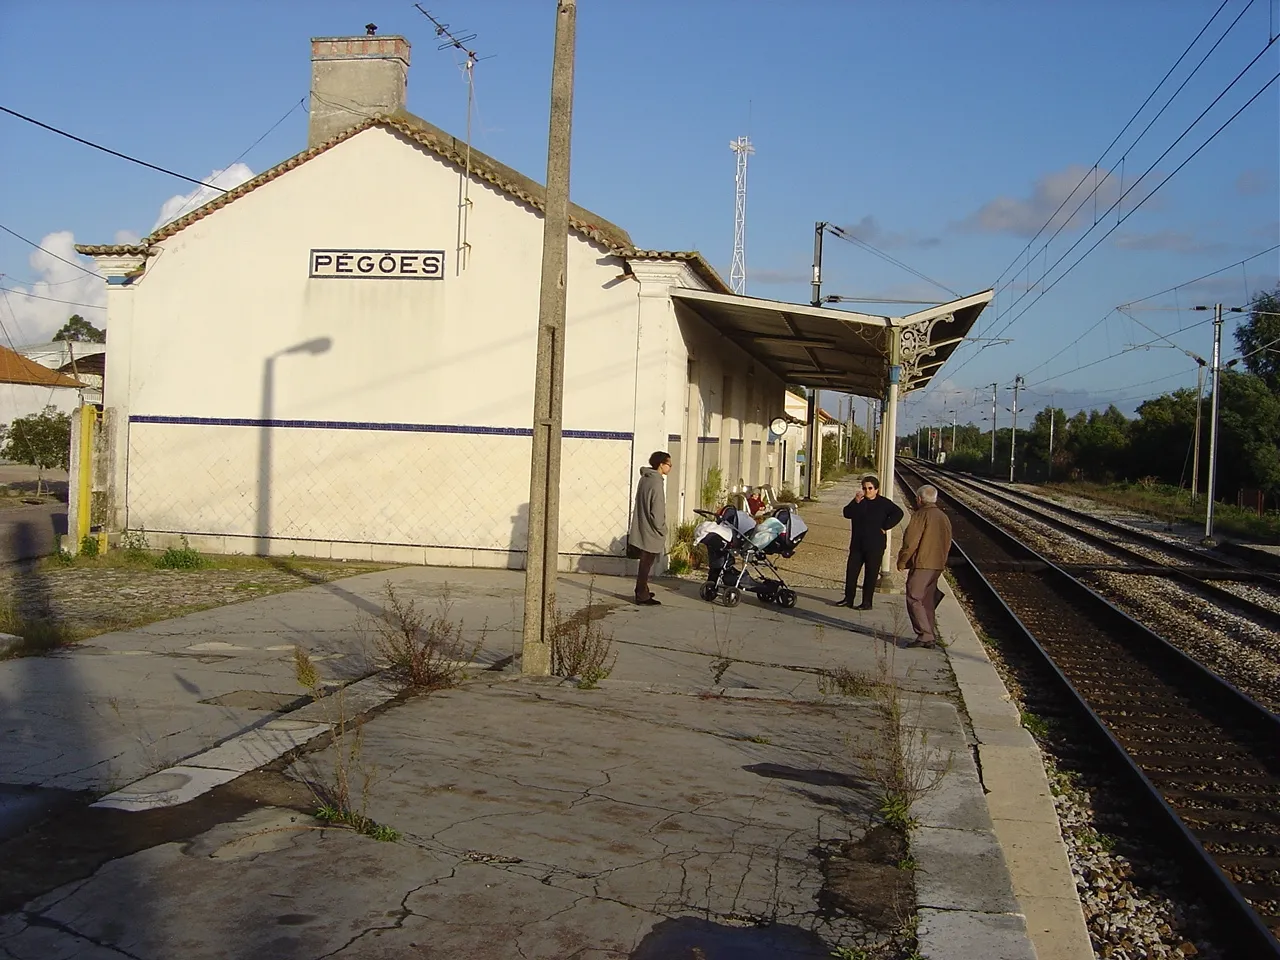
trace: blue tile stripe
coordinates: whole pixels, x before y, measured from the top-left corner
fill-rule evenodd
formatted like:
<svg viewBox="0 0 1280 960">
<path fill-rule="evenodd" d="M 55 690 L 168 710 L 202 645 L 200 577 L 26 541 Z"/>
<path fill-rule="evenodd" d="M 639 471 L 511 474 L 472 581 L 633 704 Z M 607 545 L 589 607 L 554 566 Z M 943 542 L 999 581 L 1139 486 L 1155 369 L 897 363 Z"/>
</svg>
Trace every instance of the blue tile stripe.
<svg viewBox="0 0 1280 960">
<path fill-rule="evenodd" d="M 743 439 L 730 439 L 730 445 L 741 445 L 744 443 Z"/>
<path fill-rule="evenodd" d="M 697 438 L 698 444 L 717 443 L 721 442 L 719 437 L 708 437 L 702 436 Z"/>
<path fill-rule="evenodd" d="M 682 442 L 682 435 L 676 434 L 670 434 L 668 438 L 668 443 L 673 443 Z"/>
<path fill-rule="evenodd" d="M 422 433 L 433 433 L 532 437 L 532 428 L 435 424 L 389 423 L 349 421 L 200 417 L 185 416 L 130 415 L 129 423 L 148 424 L 262 427 Z M 634 435 L 629 432 L 574 430 L 563 430 L 562 436 L 568 438 L 631 441 Z"/>
</svg>

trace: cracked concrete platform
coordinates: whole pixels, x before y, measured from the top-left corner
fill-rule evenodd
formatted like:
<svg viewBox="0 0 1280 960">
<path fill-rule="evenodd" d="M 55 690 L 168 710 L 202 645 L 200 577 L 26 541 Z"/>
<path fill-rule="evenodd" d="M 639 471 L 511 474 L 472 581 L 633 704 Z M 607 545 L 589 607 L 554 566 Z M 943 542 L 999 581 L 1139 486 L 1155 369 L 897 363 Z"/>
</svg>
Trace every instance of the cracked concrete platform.
<svg viewBox="0 0 1280 960">
<path fill-rule="evenodd" d="M 762 608 L 751 597 L 733 611 L 700 602 L 693 582 L 659 581 L 660 609 L 627 604 L 630 583 L 612 578 L 563 577 L 559 597 L 568 609 L 604 602 L 620 656 L 612 678 L 595 691 L 489 673 L 459 689 L 397 704 L 365 724 L 361 762 L 375 772 L 367 812 L 404 834 L 398 843 L 380 843 L 320 824 L 297 811 L 268 806 L 187 839 L 118 857 L 0 919 L 0 958 L 188 958 L 574 957 L 582 960 L 730 958 L 827 957 L 833 947 L 869 944 L 881 936 L 855 920 L 822 910 L 819 849 L 863 833 L 877 802 L 860 758 L 881 719 L 869 703 L 821 694 L 817 670 L 839 665 L 873 678 L 887 674 L 922 696 L 921 720 L 933 744 L 951 755 L 944 787 L 920 805 L 919 903 L 902 904 L 903 918 L 920 908 L 924 954 L 940 958 L 1033 957 L 955 707 L 956 684 L 941 652 L 900 649 L 885 640 L 906 632 L 901 597 L 881 597 L 871 614 L 830 608 L 835 592 L 804 588 L 795 611 Z M 102 788 L 104 763 L 145 773 L 157 743 L 167 743 L 178 762 L 279 718 L 279 712 L 204 703 L 210 699 L 280 702 L 294 688 L 289 653 L 295 638 L 334 658 L 323 663 L 333 676 L 354 670 L 357 615 L 376 610 L 384 581 L 396 583 L 402 594 L 430 601 L 449 583 L 455 612 L 472 629 L 487 621 L 482 663 L 498 664 L 518 646 L 520 572 L 413 568 L 368 575 L 113 635 L 43 663 L 0 664 L 0 726 L 24 734 L 0 750 L 0 781 Z M 331 747 L 299 760 L 294 774 L 326 770 L 336 751 Z M 981 887 L 954 851 L 973 848 L 983 864 Z M 224 767 L 241 768 L 238 748 L 225 748 Z M 118 714 L 130 731 L 100 722 Z"/>
</svg>

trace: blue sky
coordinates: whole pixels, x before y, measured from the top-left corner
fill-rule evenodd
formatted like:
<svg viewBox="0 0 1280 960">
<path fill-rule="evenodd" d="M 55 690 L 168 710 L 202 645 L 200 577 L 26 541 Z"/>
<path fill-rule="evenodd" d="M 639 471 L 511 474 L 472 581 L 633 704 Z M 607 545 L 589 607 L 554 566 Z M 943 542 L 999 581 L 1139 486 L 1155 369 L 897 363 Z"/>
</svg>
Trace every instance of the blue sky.
<svg viewBox="0 0 1280 960">
<path fill-rule="evenodd" d="M 749 294 L 807 303 L 814 220 L 832 221 L 962 294 L 1002 286 L 979 331 L 1014 339 L 1008 345 L 966 345 L 928 391 L 910 403 L 903 424 L 955 408 L 963 420 L 981 418 L 992 383 L 1028 376 L 1024 406 L 1117 404 L 1130 412 L 1143 397 L 1195 382 L 1194 363 L 1175 348 L 1124 349 L 1157 339 L 1142 324 L 1205 356 L 1211 347 L 1210 326 L 1188 306 L 1219 300 L 1233 304 L 1277 283 L 1280 251 L 1254 256 L 1280 242 L 1280 82 L 1275 83 L 1142 206 L 1139 201 L 1280 70 L 1278 41 L 1165 158 L 1159 156 L 1280 30 L 1280 0 L 1229 0 L 1203 38 L 1100 166 L 1098 213 L 1126 189 L 1115 231 L 1059 281 L 1061 272 L 1117 221 L 1117 211 L 1094 228 L 1094 162 L 1217 9 L 1222 0 L 1043 0 L 906 0 L 890 4 L 848 0 L 647 2 L 580 0 L 573 164 L 573 199 L 626 228 L 642 247 L 701 250 L 727 277 L 733 236 L 733 137 L 749 133 L 756 147 L 749 173 L 747 258 Z M 429 23 L 408 2 L 138 2 L 125 9 L 81 0 L 0 0 L 0 104 L 197 179 L 242 162 L 224 178 L 258 173 L 305 147 L 310 36 L 358 34 L 369 20 L 413 43 L 409 109 L 458 135 L 466 129 L 466 90 L 454 51 L 439 51 Z M 0 114 L 0 223 L 69 257 L 70 244 L 144 235 L 192 186 L 96 152 Z M 478 34 L 476 80 L 475 146 L 538 179 L 543 176 L 554 3 L 549 0 L 433 0 L 422 5 L 452 25 Z M 943 300 L 949 295 L 855 246 L 827 237 L 825 293 Z M 102 300 L 95 279 L 0 234 L 2 286 L 90 304 Z M 47 336 L 73 310 L 100 317 L 99 311 L 10 294 L 0 296 L 0 317 L 14 342 Z M 1083 175 L 1082 212 L 1042 251 L 1063 215 L 1024 253 L 1029 240 Z M 1247 263 L 1140 304 L 1129 316 L 1113 309 L 1250 257 Z M 1137 136 L 1238 14 L 1239 20 L 1140 140 Z M 868 312 L 909 312 L 887 304 Z M 1041 277 L 1079 239 L 1076 250 Z"/>
</svg>

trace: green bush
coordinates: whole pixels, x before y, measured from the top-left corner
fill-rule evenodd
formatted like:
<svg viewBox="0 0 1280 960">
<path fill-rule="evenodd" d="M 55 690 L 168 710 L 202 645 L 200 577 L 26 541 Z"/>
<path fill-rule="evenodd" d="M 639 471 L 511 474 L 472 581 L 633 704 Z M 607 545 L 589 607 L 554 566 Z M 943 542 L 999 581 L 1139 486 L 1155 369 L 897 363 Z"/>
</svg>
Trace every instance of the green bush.
<svg viewBox="0 0 1280 960">
<path fill-rule="evenodd" d="M 181 539 L 182 546 L 178 548 L 169 547 L 156 561 L 156 567 L 164 569 L 198 569 L 206 565 L 206 561 L 199 552 L 190 547 L 185 535 Z"/>
<path fill-rule="evenodd" d="M 80 544 L 80 555 L 87 557 L 97 557 L 99 554 L 99 542 L 96 536 L 86 535 L 82 540 Z"/>
</svg>

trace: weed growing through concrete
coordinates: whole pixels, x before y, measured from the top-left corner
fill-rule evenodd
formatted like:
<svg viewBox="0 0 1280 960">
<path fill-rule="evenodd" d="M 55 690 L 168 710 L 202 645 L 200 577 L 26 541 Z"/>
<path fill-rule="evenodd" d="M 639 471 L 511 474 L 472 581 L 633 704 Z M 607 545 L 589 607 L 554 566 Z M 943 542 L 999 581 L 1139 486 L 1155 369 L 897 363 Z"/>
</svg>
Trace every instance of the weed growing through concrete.
<svg viewBox="0 0 1280 960">
<path fill-rule="evenodd" d="M 1048 721 L 1031 712 L 1023 710 L 1020 714 L 1021 725 L 1031 734 L 1038 739 L 1042 739 L 1048 736 L 1050 729 L 1050 725 Z"/>
<path fill-rule="evenodd" d="M 392 828 L 375 822 L 366 813 L 369 795 L 377 776 L 377 768 L 366 765 L 363 760 L 363 723 L 349 717 L 346 709 L 344 689 L 340 688 L 334 693 L 327 692 L 311 655 L 300 645 L 294 645 L 295 677 L 316 702 L 325 706 L 326 721 L 331 725 L 334 758 L 332 776 L 328 782 L 321 782 L 317 775 L 303 780 L 317 803 L 316 818 L 326 823 L 345 826 L 374 839 L 389 842 L 397 840 L 400 834 Z M 353 798 L 353 783 L 358 785 Z"/>
<path fill-rule="evenodd" d="M 817 676 L 817 682 L 820 693 L 825 696 L 839 695 L 853 697 L 870 697 L 876 691 L 877 681 L 867 672 L 850 669 L 844 665 L 820 669 Z"/>
<path fill-rule="evenodd" d="M 712 619 L 716 656 L 708 666 L 712 676 L 712 687 L 721 686 L 723 676 L 736 661 L 732 651 L 736 641 L 730 629 L 732 618 L 731 614 L 726 619 L 723 629 L 713 610 Z"/>
<path fill-rule="evenodd" d="M 877 675 L 872 697 L 883 721 L 873 736 L 871 745 L 860 758 L 867 777 L 880 788 L 880 813 L 886 822 L 908 833 L 916 824 L 910 812 L 916 802 L 939 786 L 950 769 L 955 754 L 948 751 L 944 761 L 941 751 L 931 745 L 923 722 L 924 694 L 907 695 L 894 673 L 896 644 L 893 636 L 878 638 Z"/>
<path fill-rule="evenodd" d="M 608 611 L 607 605 L 594 603 L 594 580 L 588 586 L 587 606 L 567 617 L 558 607 L 554 615 L 551 648 L 551 674 L 564 678 L 577 677 L 580 689 L 595 689 L 602 680 L 607 679 L 616 665 L 617 655 L 615 651 L 613 634 L 605 630 L 600 622 Z"/>
<path fill-rule="evenodd" d="M 80 638 L 75 631 L 50 613 L 40 616 L 28 616 L 23 614 L 9 601 L 0 605 L 0 633 L 9 634 L 18 639 L 6 643 L 0 642 L 0 660 L 28 656 L 39 656 L 74 643 Z"/>
<path fill-rule="evenodd" d="M 437 600 L 436 614 L 429 615 L 418 607 L 416 600 L 402 598 L 388 581 L 384 589 L 385 603 L 381 615 L 363 617 L 357 628 L 363 638 L 372 638 L 373 647 L 379 657 L 390 665 L 390 669 L 412 689 L 426 691 L 455 687 L 466 678 L 465 670 L 482 648 L 487 627 L 482 628 L 480 639 L 470 646 L 464 641 L 463 621 L 454 621 L 451 615 L 452 603 L 447 584 Z"/>
</svg>

